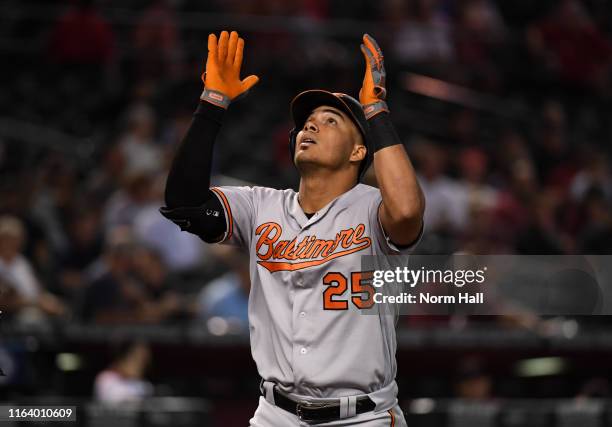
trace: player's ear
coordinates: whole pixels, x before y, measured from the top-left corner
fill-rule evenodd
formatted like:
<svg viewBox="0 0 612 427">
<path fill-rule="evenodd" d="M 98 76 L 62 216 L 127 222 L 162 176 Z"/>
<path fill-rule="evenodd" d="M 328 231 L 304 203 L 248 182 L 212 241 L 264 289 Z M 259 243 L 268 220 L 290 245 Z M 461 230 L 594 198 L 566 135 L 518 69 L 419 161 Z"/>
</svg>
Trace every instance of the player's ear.
<svg viewBox="0 0 612 427">
<path fill-rule="evenodd" d="M 360 142 L 355 144 L 354 144 L 352 153 L 351 154 L 350 161 L 357 161 L 355 162 L 361 161 L 365 159 L 367 152 L 367 147 Z"/>
</svg>

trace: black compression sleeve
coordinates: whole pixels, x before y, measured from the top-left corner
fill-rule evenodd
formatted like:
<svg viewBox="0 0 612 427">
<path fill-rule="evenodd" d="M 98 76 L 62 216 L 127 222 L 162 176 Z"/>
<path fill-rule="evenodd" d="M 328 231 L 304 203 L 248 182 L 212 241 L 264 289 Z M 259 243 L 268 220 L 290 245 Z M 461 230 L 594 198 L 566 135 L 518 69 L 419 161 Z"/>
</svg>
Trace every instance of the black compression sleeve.
<svg viewBox="0 0 612 427">
<path fill-rule="evenodd" d="M 194 113 L 192 122 L 175 155 L 167 180 L 165 192 L 165 201 L 168 208 L 200 206 L 212 196 L 209 190 L 214 142 L 220 129 L 224 115 L 226 110 L 206 102 L 201 102 Z"/>
<path fill-rule="evenodd" d="M 391 121 L 389 113 L 383 112 L 374 116 L 368 121 L 371 141 L 374 147 L 374 152 L 384 148 L 402 143 Z"/>
</svg>

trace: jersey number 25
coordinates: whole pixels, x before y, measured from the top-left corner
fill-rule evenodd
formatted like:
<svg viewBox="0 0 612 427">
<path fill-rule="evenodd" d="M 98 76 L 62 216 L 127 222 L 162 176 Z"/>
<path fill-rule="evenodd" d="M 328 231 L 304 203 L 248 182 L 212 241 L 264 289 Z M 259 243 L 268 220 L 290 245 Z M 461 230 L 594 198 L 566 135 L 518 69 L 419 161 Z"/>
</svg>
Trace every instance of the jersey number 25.
<svg viewBox="0 0 612 427">
<path fill-rule="evenodd" d="M 327 286 L 323 294 L 323 308 L 326 310 L 348 310 L 348 299 L 342 297 L 348 289 L 348 280 L 346 276 L 339 272 L 328 272 L 323 279 L 323 284 Z M 350 281 L 351 291 L 351 301 L 358 309 L 368 309 L 374 304 L 373 297 L 375 291 L 373 286 L 370 282 L 372 277 L 372 272 L 352 272 Z"/>
</svg>

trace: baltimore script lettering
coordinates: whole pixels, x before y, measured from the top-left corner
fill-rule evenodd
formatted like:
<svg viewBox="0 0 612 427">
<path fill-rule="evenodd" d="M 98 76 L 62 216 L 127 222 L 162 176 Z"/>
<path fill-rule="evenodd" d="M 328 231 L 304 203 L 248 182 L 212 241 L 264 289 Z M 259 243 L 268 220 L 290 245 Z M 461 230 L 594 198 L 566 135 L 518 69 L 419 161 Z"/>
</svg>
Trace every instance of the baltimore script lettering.
<svg viewBox="0 0 612 427">
<path fill-rule="evenodd" d="M 282 227 L 274 222 L 266 222 L 256 227 L 256 233 L 259 237 L 256 246 L 256 253 L 259 260 L 258 263 L 271 272 L 282 271 L 293 271 L 323 264 L 333 259 L 363 250 L 371 246 L 371 239 L 364 235 L 366 225 L 360 224 L 355 227 L 339 231 L 333 240 L 318 239 L 315 235 L 305 236 L 297 243 L 297 237 L 292 240 L 279 240 L 282 234 Z"/>
</svg>

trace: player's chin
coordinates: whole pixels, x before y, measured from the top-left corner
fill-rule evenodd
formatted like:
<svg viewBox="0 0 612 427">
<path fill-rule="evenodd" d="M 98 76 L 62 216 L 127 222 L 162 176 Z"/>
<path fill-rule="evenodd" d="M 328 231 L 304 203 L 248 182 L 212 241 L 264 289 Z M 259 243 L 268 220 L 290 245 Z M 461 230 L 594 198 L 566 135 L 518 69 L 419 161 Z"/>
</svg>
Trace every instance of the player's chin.
<svg viewBox="0 0 612 427">
<path fill-rule="evenodd" d="M 308 150 L 300 151 L 298 150 L 295 155 L 294 162 L 298 170 L 302 171 L 311 170 L 319 166 L 320 162 L 319 158 L 314 153 L 306 151 Z"/>
<path fill-rule="evenodd" d="M 295 154 L 294 161 L 296 164 L 303 162 L 311 163 L 317 159 L 317 156 L 312 147 L 308 146 L 303 148 L 298 147 Z"/>
</svg>

